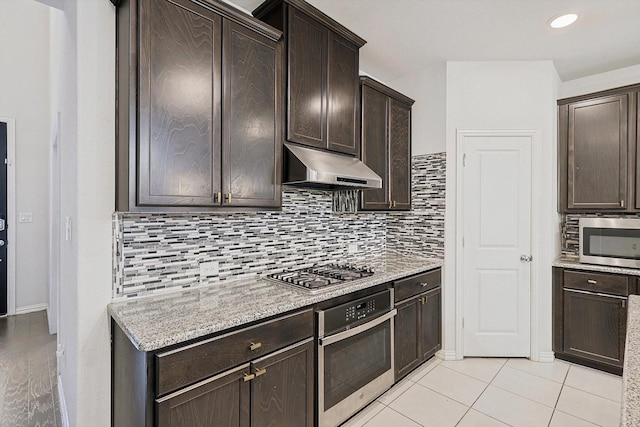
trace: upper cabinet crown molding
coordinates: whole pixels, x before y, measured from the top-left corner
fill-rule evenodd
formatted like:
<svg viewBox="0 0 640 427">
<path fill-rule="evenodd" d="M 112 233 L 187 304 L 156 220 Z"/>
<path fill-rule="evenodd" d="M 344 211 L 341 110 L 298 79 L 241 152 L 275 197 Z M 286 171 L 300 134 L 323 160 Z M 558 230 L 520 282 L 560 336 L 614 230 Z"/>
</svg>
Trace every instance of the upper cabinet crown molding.
<svg viewBox="0 0 640 427">
<path fill-rule="evenodd" d="M 366 41 L 327 15 L 303 0 L 267 0 L 258 7 L 252 13 L 254 17 L 261 18 L 271 13 L 283 3 L 290 5 L 299 10 L 305 13 L 317 21 L 321 23 L 330 30 L 338 34 L 355 45 L 360 48 L 366 44 Z"/>
<path fill-rule="evenodd" d="M 221 16 L 248 28 L 274 41 L 279 41 L 282 37 L 282 31 L 278 30 L 251 16 L 227 4 L 213 0 L 191 0 L 195 3 L 197 3 L 204 7 L 209 9 Z M 132 0 L 110 0 L 117 8 L 125 4 Z"/>
</svg>

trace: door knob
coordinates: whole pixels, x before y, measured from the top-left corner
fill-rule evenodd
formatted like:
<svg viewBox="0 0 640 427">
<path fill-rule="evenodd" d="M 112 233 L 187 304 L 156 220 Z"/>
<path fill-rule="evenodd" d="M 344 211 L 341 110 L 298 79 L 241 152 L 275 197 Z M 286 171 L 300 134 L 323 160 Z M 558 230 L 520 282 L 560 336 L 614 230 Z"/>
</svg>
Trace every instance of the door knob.
<svg viewBox="0 0 640 427">
<path fill-rule="evenodd" d="M 531 262 L 533 259 L 534 258 L 530 255 L 521 255 L 520 260 L 522 262 Z"/>
</svg>

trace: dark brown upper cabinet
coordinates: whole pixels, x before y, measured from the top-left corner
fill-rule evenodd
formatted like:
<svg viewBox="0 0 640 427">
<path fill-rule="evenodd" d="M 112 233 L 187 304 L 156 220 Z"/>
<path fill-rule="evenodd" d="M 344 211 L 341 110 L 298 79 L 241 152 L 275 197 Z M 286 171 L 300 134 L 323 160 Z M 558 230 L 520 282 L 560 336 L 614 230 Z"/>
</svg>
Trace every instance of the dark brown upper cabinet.
<svg viewBox="0 0 640 427">
<path fill-rule="evenodd" d="M 383 185 L 381 189 L 369 189 L 361 192 L 361 210 L 410 210 L 411 206 L 411 108 L 413 100 L 395 91 L 368 77 L 361 77 L 361 94 L 362 128 L 361 138 L 362 148 L 361 160 L 375 172 L 382 177 Z"/>
<path fill-rule="evenodd" d="M 622 211 L 634 211 L 640 207 L 640 200 L 635 194 L 637 186 L 636 172 L 637 134 L 637 86 L 632 86 L 558 101 L 558 147 L 559 175 L 558 208 L 559 212 Z"/>
<path fill-rule="evenodd" d="M 222 207 L 255 207 L 278 208 L 281 202 L 280 169 L 283 128 L 281 124 L 283 88 L 281 32 L 222 3 L 196 0 L 123 0 L 117 9 L 117 211 L 187 211 L 210 210 Z"/>
<path fill-rule="evenodd" d="M 305 145 L 358 156 L 360 152 L 359 126 L 360 122 L 358 73 L 359 69 L 359 48 L 364 45 L 365 41 L 303 0 L 268 0 L 253 12 L 255 16 L 285 33 L 287 78 L 286 140 Z"/>
</svg>

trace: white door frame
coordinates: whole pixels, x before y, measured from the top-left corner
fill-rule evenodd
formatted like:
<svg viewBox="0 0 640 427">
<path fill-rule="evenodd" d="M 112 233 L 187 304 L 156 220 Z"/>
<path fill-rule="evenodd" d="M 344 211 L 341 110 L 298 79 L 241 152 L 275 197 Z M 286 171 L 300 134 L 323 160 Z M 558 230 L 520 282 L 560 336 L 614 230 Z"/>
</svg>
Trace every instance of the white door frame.
<svg viewBox="0 0 640 427">
<path fill-rule="evenodd" d="M 467 138 L 482 137 L 530 137 L 532 145 L 532 181 L 531 204 L 532 208 L 531 217 L 531 253 L 533 260 L 531 271 L 530 290 L 530 335 L 531 339 L 530 348 L 530 359 L 537 362 L 540 358 L 539 353 L 538 318 L 538 279 L 539 257 L 538 244 L 540 213 L 535 204 L 535 200 L 540 200 L 541 192 L 540 184 L 542 171 L 540 170 L 541 158 L 541 130 L 464 130 L 458 129 L 456 139 L 456 246 L 455 315 L 456 359 L 463 359 L 464 351 L 464 343 L 462 326 L 463 310 L 463 285 L 462 281 L 464 266 L 463 245 L 463 196 L 464 192 L 463 165 L 464 143 Z"/>
<path fill-rule="evenodd" d="M 15 278 L 16 266 L 16 229 L 17 225 L 16 214 L 16 177 L 15 152 L 16 148 L 15 141 L 15 119 L 2 117 L 0 115 L 0 122 L 7 123 L 7 222 L 8 226 L 7 231 L 7 240 L 8 238 L 7 253 L 8 262 L 7 269 L 7 315 L 11 315 L 15 314 L 16 298 L 16 282 Z"/>
</svg>

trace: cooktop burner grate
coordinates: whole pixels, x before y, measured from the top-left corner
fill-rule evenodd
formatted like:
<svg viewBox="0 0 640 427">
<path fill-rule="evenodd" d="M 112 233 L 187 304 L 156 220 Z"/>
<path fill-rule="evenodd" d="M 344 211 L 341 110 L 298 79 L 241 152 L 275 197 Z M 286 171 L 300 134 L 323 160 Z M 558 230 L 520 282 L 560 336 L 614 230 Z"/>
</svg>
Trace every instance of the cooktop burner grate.
<svg viewBox="0 0 640 427">
<path fill-rule="evenodd" d="M 343 283 L 370 276 L 375 273 L 369 268 L 356 267 L 351 265 L 328 264 L 278 273 L 269 274 L 266 278 L 279 282 L 290 284 L 309 289 L 319 289 L 324 287 Z"/>
</svg>

